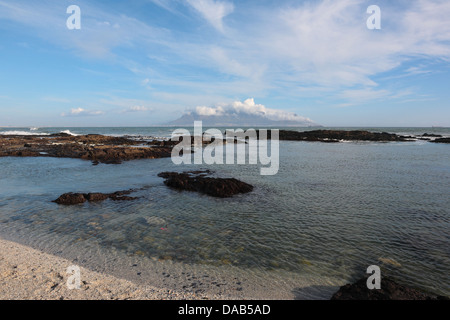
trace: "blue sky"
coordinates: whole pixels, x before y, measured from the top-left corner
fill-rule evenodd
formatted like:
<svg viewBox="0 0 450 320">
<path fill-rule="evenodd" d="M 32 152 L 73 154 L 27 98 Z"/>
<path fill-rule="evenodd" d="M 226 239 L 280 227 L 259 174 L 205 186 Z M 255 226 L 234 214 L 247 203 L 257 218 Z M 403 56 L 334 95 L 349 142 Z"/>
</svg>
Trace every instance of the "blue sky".
<svg viewBox="0 0 450 320">
<path fill-rule="evenodd" d="M 159 0 L 100 1 L 58 0 L 26 1 L 20 0 L 0 0 L 0 126 L 141 126 L 163 124 L 199 107 L 227 106 L 253 98 L 256 104 L 280 113 L 297 114 L 326 126 L 450 126 L 450 2 L 445 0 L 401 0 L 397 1 L 333 0 L 304 1 Z M 366 25 L 367 7 L 375 4 L 381 8 L 381 30 L 369 30 Z M 81 30 L 68 30 L 66 8 L 77 4 L 81 10 Z"/>
</svg>

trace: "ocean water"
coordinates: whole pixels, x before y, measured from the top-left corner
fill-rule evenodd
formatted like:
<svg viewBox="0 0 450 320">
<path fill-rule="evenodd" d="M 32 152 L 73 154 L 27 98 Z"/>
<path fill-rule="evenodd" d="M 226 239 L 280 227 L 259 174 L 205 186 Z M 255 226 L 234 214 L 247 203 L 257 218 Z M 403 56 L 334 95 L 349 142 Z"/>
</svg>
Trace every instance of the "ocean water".
<svg viewBox="0 0 450 320">
<path fill-rule="evenodd" d="M 61 256 L 97 271 L 106 272 L 141 283 L 194 291 L 199 293 L 210 292 L 233 297 L 327 299 L 339 286 L 362 277 L 369 265 L 379 265 L 383 275 L 393 277 L 403 283 L 437 294 L 450 296 L 450 146 L 423 141 L 379 143 L 369 142 L 345 142 L 336 144 L 280 141 L 280 170 L 275 176 L 260 176 L 258 165 L 174 165 L 170 159 L 141 160 L 125 162 L 120 165 L 93 165 L 88 161 L 73 159 L 38 158 L 0 158 L 0 236 Z M 157 174 L 163 171 L 180 171 L 210 169 L 216 176 L 237 178 L 255 186 L 254 192 L 227 199 L 219 199 L 195 193 L 175 191 L 167 188 Z M 151 127 L 147 128 L 17 128 L 0 128 L 0 135 L 12 131 L 33 134 L 49 134 L 68 130 L 73 134 L 93 133 L 141 138 L 168 138 L 175 128 Z M 128 202 L 107 201 L 73 206 L 60 206 L 50 201 L 67 192 L 111 192 L 133 188 L 139 200 Z M 425 132 L 450 136 L 449 128 L 357 128 L 419 136 Z"/>
</svg>

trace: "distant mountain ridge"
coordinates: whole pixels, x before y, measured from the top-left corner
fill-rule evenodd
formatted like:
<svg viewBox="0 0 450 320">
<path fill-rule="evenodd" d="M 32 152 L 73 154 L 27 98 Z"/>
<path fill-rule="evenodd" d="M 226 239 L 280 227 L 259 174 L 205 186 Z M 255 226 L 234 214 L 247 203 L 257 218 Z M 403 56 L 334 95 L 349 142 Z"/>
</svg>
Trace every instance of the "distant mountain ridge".
<svg viewBox="0 0 450 320">
<path fill-rule="evenodd" d="M 270 109 L 260 104 L 255 104 L 254 99 L 248 99 L 243 102 L 237 101 L 229 105 L 214 107 L 198 107 L 193 111 L 188 112 L 184 114 L 178 119 L 167 123 L 167 125 L 192 126 L 195 121 L 202 121 L 204 126 L 217 126 L 221 127 L 236 126 L 257 126 L 286 127 L 290 126 L 303 127 L 314 127 L 321 126 L 308 118 L 302 117 L 294 113 L 281 110 Z"/>
<path fill-rule="evenodd" d="M 274 126 L 287 127 L 291 126 L 310 127 L 319 127 L 322 126 L 312 121 L 272 120 L 263 116 L 253 115 L 232 115 L 220 116 L 210 115 L 212 116 L 199 115 L 194 113 L 184 114 L 184 115 L 178 119 L 167 123 L 167 125 L 192 126 L 195 121 L 202 121 L 204 126 L 217 126 L 221 127 L 234 126 Z"/>
</svg>

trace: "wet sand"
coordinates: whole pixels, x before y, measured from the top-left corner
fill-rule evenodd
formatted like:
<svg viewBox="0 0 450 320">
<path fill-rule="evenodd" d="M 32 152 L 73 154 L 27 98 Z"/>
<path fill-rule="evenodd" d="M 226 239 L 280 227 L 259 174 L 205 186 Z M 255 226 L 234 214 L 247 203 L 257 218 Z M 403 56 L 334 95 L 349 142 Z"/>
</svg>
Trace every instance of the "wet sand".
<svg viewBox="0 0 450 320">
<path fill-rule="evenodd" d="M 67 268 L 78 264 L 70 259 L 57 256 L 0 238 L 0 300 L 195 300 L 293 300 L 328 299 L 345 283 L 341 281 L 337 282 L 333 279 L 309 279 L 292 275 L 272 274 L 270 278 L 261 278 L 251 272 L 229 266 L 219 269 L 209 266 L 189 266 L 177 263 L 154 262 L 140 256 L 124 257 L 106 271 L 96 272 L 81 266 L 80 271 L 81 284 L 80 289 L 68 289 L 67 281 L 74 273 L 67 273 Z M 96 252 L 100 265 L 109 252 Z M 327 290 L 323 290 L 323 283 L 327 283 Z M 99 270 L 97 265 L 93 270 Z M 140 272 L 136 275 L 137 268 Z"/>
<path fill-rule="evenodd" d="M 91 271 L 80 266 L 80 289 L 69 289 L 67 282 L 73 274 L 67 272 L 67 268 L 74 264 L 68 260 L 48 254 L 16 243 L 0 239 L 0 300 L 109 300 L 116 299 L 123 300 L 127 299 L 140 300 L 144 299 L 151 300 L 183 300 L 214 299 L 214 296 L 196 295 L 192 293 L 139 285 L 127 280 L 121 279 L 113 276 Z"/>
</svg>

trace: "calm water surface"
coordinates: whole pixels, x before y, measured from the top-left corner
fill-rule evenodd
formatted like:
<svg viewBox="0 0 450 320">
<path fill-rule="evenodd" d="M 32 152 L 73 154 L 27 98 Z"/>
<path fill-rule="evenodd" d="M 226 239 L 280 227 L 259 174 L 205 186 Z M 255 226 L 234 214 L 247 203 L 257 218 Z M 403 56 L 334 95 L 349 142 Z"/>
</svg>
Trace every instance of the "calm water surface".
<svg viewBox="0 0 450 320">
<path fill-rule="evenodd" d="M 280 170 L 276 176 L 259 176 L 259 166 L 243 165 L 199 166 L 176 166 L 168 159 L 129 161 L 119 165 L 104 165 L 92 166 L 90 162 L 76 159 L 32 158 L 0 158 L 0 236 L 65 256 L 76 248 L 77 256 L 84 257 L 83 263 L 107 271 L 108 267 L 96 260 L 96 254 L 86 252 L 95 247 L 97 251 L 114 250 L 125 257 L 136 256 L 158 263 L 169 263 L 193 267 L 204 266 L 225 272 L 230 268 L 255 275 L 258 279 L 271 279 L 276 274 L 292 280 L 294 287 L 297 279 L 313 279 L 319 291 L 323 283 L 323 294 L 314 296 L 326 298 L 329 292 L 324 288 L 360 278 L 370 264 L 382 266 L 383 274 L 389 274 L 408 284 L 439 294 L 450 295 L 450 146 L 422 141 L 399 143 L 374 143 L 352 142 L 333 144 L 281 141 L 280 146 Z M 180 171 L 211 168 L 219 177 L 233 177 L 256 186 L 253 192 L 228 199 L 218 199 L 189 192 L 180 192 L 168 189 L 157 175 L 161 171 Z M 64 192 L 109 192 L 131 189 L 139 189 L 133 194 L 141 198 L 131 202 L 106 201 L 65 207 L 51 202 Z M 168 137 L 174 128 L 69 128 L 72 133 L 98 133 L 105 134 Z M 384 128 L 376 130 L 408 134 L 438 133 L 450 136 L 450 130 L 443 128 Z M 41 128 L 30 132 L 59 132 L 67 128 Z M 10 130 L 25 131 L 30 129 L 0 129 L 0 133 Z"/>
</svg>

